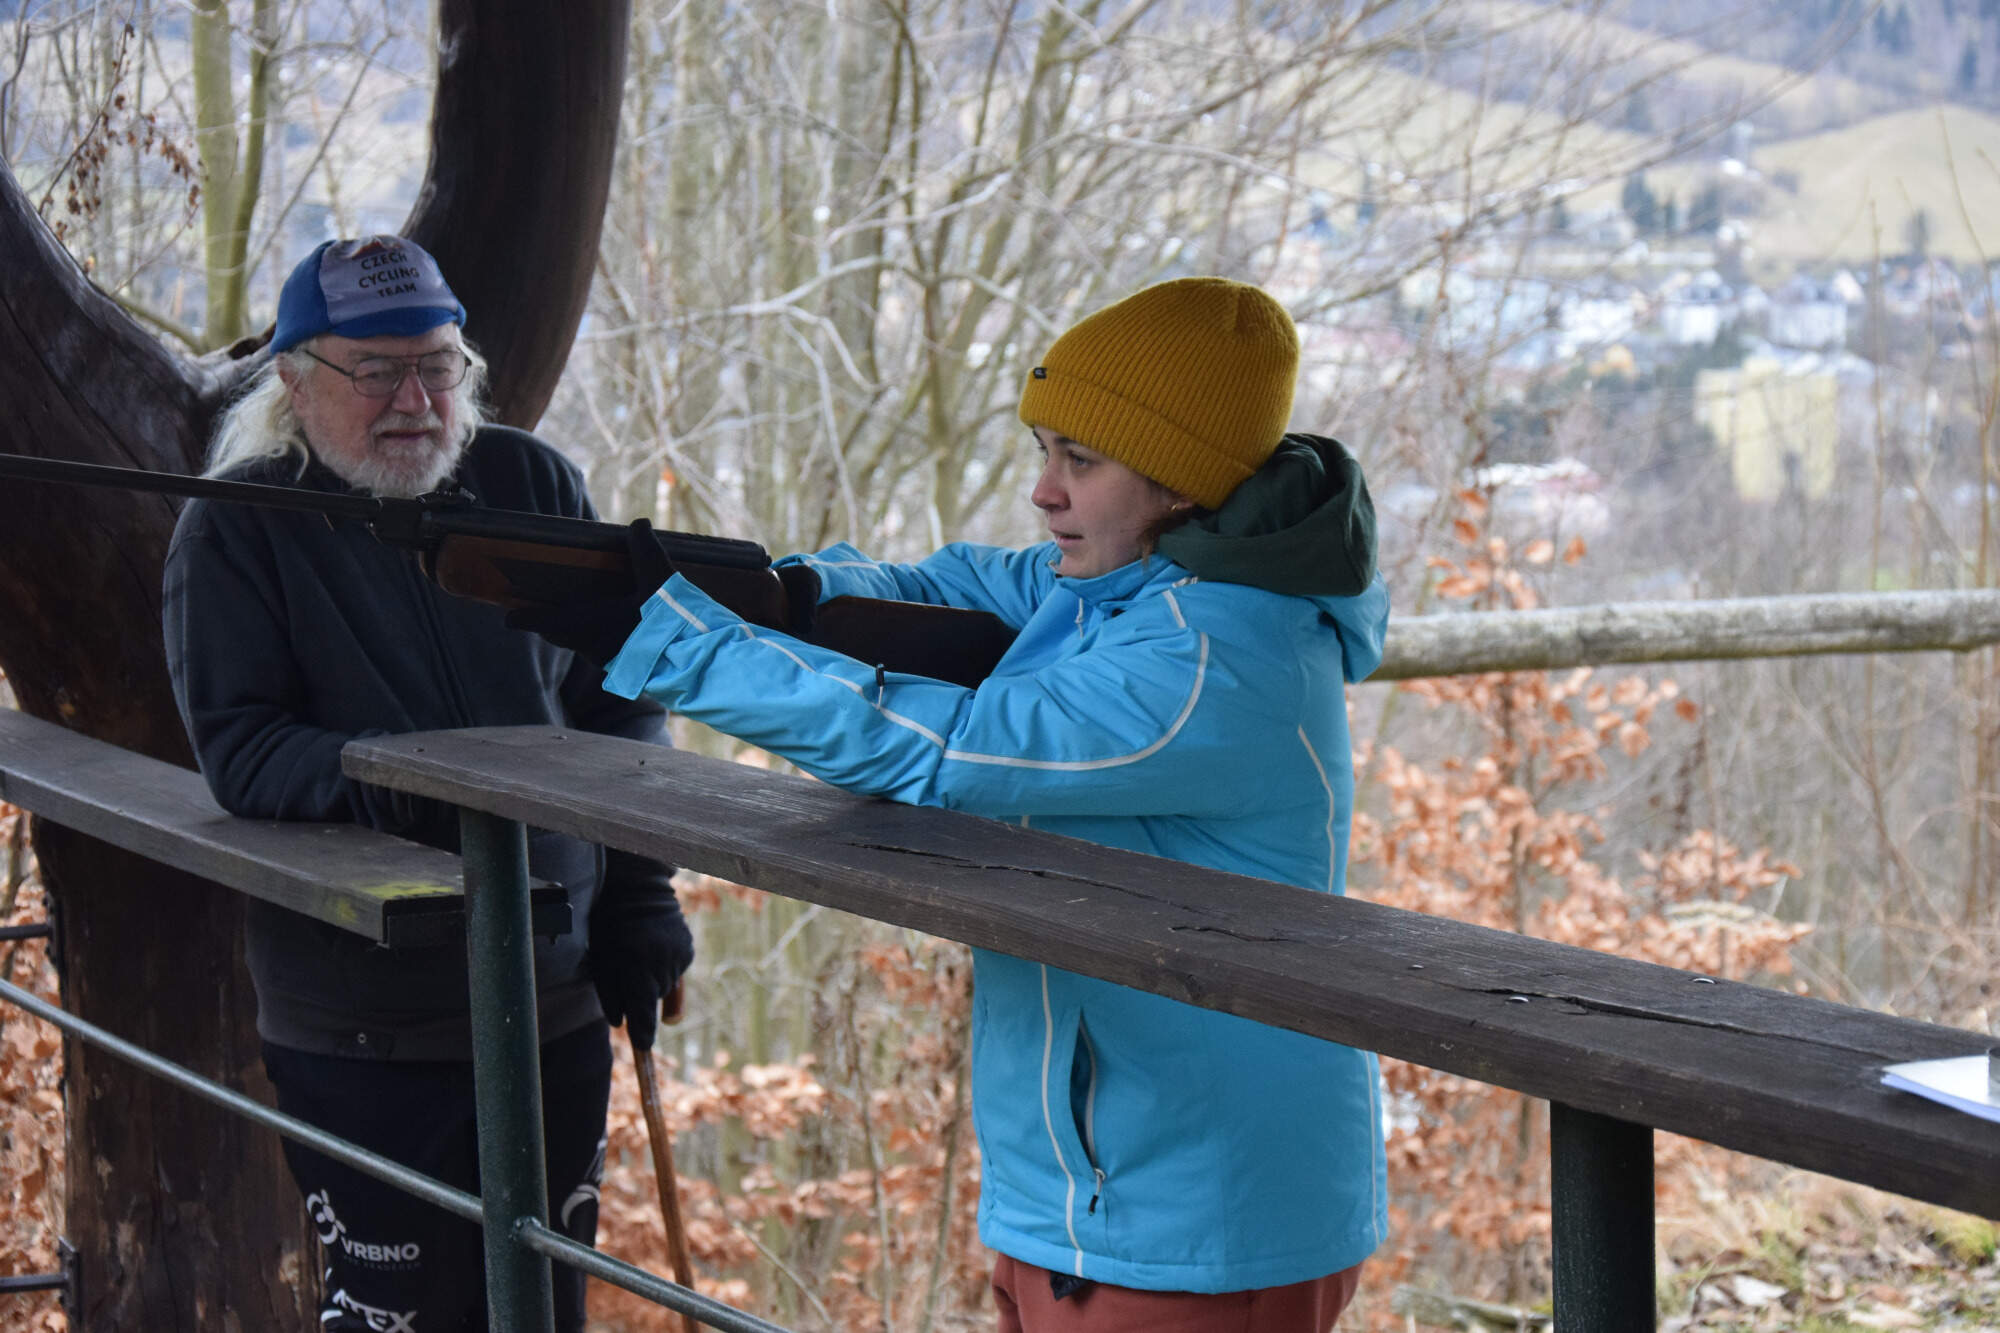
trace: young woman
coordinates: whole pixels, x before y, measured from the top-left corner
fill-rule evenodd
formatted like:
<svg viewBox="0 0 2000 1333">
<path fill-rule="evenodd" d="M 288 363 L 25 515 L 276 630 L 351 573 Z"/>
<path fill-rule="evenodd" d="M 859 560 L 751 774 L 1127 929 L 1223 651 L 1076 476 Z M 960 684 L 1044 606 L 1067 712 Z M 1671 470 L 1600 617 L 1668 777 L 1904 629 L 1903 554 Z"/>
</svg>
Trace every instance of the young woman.
<svg viewBox="0 0 2000 1333">
<path fill-rule="evenodd" d="M 606 688 L 627 698 L 646 695 L 851 790 L 1012 820 L 1098 842 L 1338 894 L 1343 885 L 1353 786 L 1342 682 L 1362 679 L 1378 664 L 1388 600 L 1373 567 L 1373 512 L 1357 465 L 1334 440 L 1287 434 L 1299 347 L 1290 317 L 1259 289 L 1199 277 L 1152 286 L 1086 319 L 1058 339 L 1029 377 L 1019 407 L 1044 461 L 1031 498 L 1046 516 L 1050 540 L 1022 550 L 955 544 L 914 565 L 879 564 L 846 545 L 792 560 L 817 574 L 820 594 L 897 598 L 989 610 L 1020 631 L 1013 648 L 977 689 L 893 674 L 745 623 L 676 575 L 658 590 L 608 670 Z M 1326 1331 L 1354 1292 L 1358 1266 L 1385 1234 L 1384 1162 L 1372 1055 L 1002 955 L 975 957 L 974 1114 L 982 1152 L 981 1238 L 1000 1254 L 993 1281 L 1001 1329 Z"/>
</svg>

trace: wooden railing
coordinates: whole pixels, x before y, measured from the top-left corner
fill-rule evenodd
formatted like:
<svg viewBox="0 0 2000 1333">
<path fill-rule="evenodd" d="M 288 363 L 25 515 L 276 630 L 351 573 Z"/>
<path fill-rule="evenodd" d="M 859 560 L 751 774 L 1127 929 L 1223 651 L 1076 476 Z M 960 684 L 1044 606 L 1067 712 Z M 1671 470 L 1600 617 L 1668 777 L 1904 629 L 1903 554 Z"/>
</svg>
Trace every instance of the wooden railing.
<svg viewBox="0 0 2000 1333">
<path fill-rule="evenodd" d="M 349 823 L 305 824 L 238 819 L 219 809 L 199 773 L 139 755 L 10 709 L 0 707 L 0 799 L 103 841 L 398 949 L 462 939 L 465 927 L 458 857 Z M 564 934 L 571 926 L 567 896 L 555 885 L 535 884 L 530 893 L 537 931 Z"/>
<path fill-rule="evenodd" d="M 391 945 L 465 929 L 471 960 L 485 1199 L 452 1191 L 189 1074 L 10 986 L 6 998 L 214 1100 L 487 1225 L 490 1304 L 501 1327 L 543 1328 L 550 1256 L 725 1329 L 770 1331 L 774 1326 L 576 1245 L 546 1228 L 540 1162 L 535 1033 L 518 1022 L 532 979 L 528 941 L 567 908 L 526 878 L 524 824 L 563 832 L 768 890 L 1512 1088 L 1551 1101 L 1556 1319 L 1566 1333 L 1653 1326 L 1652 1130 L 1661 1129 L 1988 1217 L 2000 1216 L 2000 1135 L 1985 1123 L 1879 1085 L 1882 1065 L 1983 1051 L 1985 1037 L 1437 918 L 1144 856 L 964 815 L 862 798 L 807 780 L 608 737 L 538 727 L 379 737 L 349 745 L 344 763 L 359 779 L 452 802 L 465 809 L 463 867 L 453 858 L 360 829 L 236 820 L 215 809 L 198 777 L 13 713 L 0 712 L 0 799 Z"/>
<path fill-rule="evenodd" d="M 538 1097 L 537 1050 L 533 1025 L 532 978 L 505 969 L 530 955 L 528 940 L 572 929 L 570 906 L 561 887 L 527 880 L 524 864 L 508 877 L 504 893 L 481 892 L 479 871 L 452 855 L 352 824 L 281 823 L 232 817 L 217 807 L 199 774 L 86 737 L 10 709 L 0 708 L 0 799 L 114 845 L 336 926 L 392 949 L 465 940 L 468 952 L 484 1198 L 466 1194 L 215 1083 L 2 980 L 0 998 L 150 1073 L 485 1228 L 490 1283 L 528 1270 L 536 1281 L 514 1283 L 488 1300 L 496 1328 L 531 1330 L 550 1326 L 549 1263 L 562 1261 L 719 1329 L 742 1333 L 786 1333 L 783 1329 L 590 1249 L 546 1227 Z M 78 1290 L 89 1278 L 71 1261 L 64 1272 L 0 1279 L 0 1294 L 61 1289 L 74 1321 L 83 1315 Z M 523 1118 L 531 1119 L 536 1144 L 531 1161 L 511 1149 L 527 1132 Z"/>
<path fill-rule="evenodd" d="M 1568 1333 L 1653 1327 L 1652 1132 L 1656 1128 L 1988 1217 L 2000 1216 L 2000 1135 L 1987 1123 L 1879 1085 L 1884 1064 L 1983 1052 L 1983 1036 L 1425 915 L 1131 853 L 961 814 L 859 797 L 813 781 L 617 739 L 541 727 L 388 736 L 350 743 L 343 758 L 351 776 L 484 812 L 478 833 L 469 822 L 466 855 L 530 825 L 653 856 L 725 879 L 1370 1050 L 1551 1101 L 1556 1321 Z"/>
</svg>

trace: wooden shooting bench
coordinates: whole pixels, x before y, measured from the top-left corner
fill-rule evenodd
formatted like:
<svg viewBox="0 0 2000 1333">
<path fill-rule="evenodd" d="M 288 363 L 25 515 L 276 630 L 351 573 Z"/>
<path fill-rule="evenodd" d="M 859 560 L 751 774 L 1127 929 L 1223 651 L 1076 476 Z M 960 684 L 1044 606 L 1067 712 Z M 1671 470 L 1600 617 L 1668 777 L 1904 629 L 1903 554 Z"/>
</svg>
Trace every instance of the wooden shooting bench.
<svg viewBox="0 0 2000 1333">
<path fill-rule="evenodd" d="M 356 825 L 259 821 L 230 816 L 215 803 L 199 773 L 125 750 L 12 709 L 0 710 L 0 799 L 149 859 L 170 864 L 240 892 L 302 913 L 393 949 L 442 944 L 465 938 L 464 900 L 459 857 Z M 571 927 L 569 903 L 561 886 L 537 883 L 530 892 L 536 934 L 562 934 Z"/>
<path fill-rule="evenodd" d="M 110 844 L 354 933 L 392 950 L 459 943 L 468 949 L 471 1008 L 494 1023 L 533 1030 L 518 1020 L 523 995 L 532 997 L 532 985 L 503 995 L 486 981 L 477 911 L 469 910 L 461 859 L 455 855 L 352 824 L 285 822 L 237 818 L 219 808 L 199 773 L 128 751 L 11 709 L 0 709 L 0 799 Z M 277 1130 L 472 1221 L 481 1219 L 480 1202 L 172 1063 L 0 979 L 0 998 L 238 1115 Z M 529 937 L 564 934 L 573 927 L 567 893 L 559 885 L 521 879 L 515 888 L 516 924 L 524 945 Z M 0 1291 L 61 1289 L 73 1319 L 82 1306 L 81 1277 L 71 1251 L 62 1273 L 7 1278 Z M 50 933 L 45 925 L 7 928 L 14 938 Z"/>
<path fill-rule="evenodd" d="M 1392 908 L 1117 850 L 972 816 L 869 799 L 804 779 L 608 737 L 544 728 L 497 728 L 357 740 L 343 754 L 350 776 L 464 806 L 467 869 L 500 897 L 520 870 L 522 824 L 562 832 L 771 891 L 1381 1053 L 1551 1101 L 1556 1320 L 1566 1333 L 1622 1333 L 1655 1326 L 1652 1131 L 1660 1129 L 1987 1217 L 2000 1217 L 2000 1127 L 1879 1085 L 1886 1064 L 1983 1052 L 1988 1037 Z"/>
</svg>

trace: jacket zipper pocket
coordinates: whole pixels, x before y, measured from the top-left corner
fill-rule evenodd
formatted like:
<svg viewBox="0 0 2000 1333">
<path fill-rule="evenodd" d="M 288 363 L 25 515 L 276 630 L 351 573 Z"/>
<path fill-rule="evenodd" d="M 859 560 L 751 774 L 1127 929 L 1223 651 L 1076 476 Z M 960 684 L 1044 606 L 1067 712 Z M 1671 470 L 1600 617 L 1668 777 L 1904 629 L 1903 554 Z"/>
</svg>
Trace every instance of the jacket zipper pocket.
<svg viewBox="0 0 2000 1333">
<path fill-rule="evenodd" d="M 1086 1207 L 1086 1216 L 1093 1216 L 1100 1201 L 1107 1177 L 1099 1162 L 1098 1146 L 1095 1141 L 1095 1098 L 1097 1089 L 1098 1065 L 1095 1049 L 1086 1025 L 1079 1014 L 1077 1041 L 1077 1050 L 1086 1063 L 1087 1074 L 1081 1109 L 1071 1104 L 1075 1126 L 1094 1180 L 1093 1191 Z"/>
</svg>

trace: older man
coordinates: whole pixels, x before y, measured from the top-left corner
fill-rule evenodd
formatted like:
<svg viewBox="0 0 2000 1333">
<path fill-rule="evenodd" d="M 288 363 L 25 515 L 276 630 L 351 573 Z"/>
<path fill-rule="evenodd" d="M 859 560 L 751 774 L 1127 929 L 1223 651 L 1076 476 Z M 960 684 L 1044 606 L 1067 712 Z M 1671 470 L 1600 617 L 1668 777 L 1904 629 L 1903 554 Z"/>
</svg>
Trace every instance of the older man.
<svg viewBox="0 0 2000 1333">
<path fill-rule="evenodd" d="M 381 545 L 357 522 L 195 500 L 181 514 L 166 564 L 165 639 L 176 696 L 203 774 L 225 810 L 265 819 L 348 820 L 453 850 L 458 828 L 448 807 L 345 778 L 339 750 L 355 736 L 477 725 L 556 724 L 663 742 L 663 713 L 604 693 L 597 669 L 531 635 L 507 628 L 497 608 L 445 596 L 420 572 L 411 553 Z M 270 362 L 226 413 L 211 449 L 210 474 L 325 491 L 411 496 L 456 483 L 493 508 L 594 518 L 578 471 L 532 435 L 479 422 L 483 363 L 460 336 L 465 314 L 429 254 L 398 236 L 323 244 L 295 268 L 281 294 Z M 252 902 L 246 940 L 266 1064 L 282 1109 L 465 1190 L 478 1189 L 466 963 L 462 946 L 388 951 L 284 909 Z M 650 1047 L 660 1004 L 692 959 L 692 942 L 661 864 L 548 834 L 530 845 L 532 873 L 565 884 L 579 931 L 535 946 L 551 1221 L 586 1244 L 594 1238 L 610 1069 L 607 1019 Z M 322 1329 L 484 1329 L 482 1246 L 477 1228 L 290 1142 L 287 1157 L 325 1251 Z M 581 1329 L 585 1309 L 580 1275 L 558 1265 L 558 1328 Z"/>
</svg>

